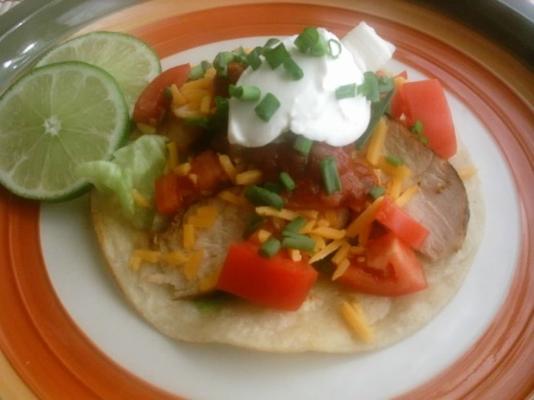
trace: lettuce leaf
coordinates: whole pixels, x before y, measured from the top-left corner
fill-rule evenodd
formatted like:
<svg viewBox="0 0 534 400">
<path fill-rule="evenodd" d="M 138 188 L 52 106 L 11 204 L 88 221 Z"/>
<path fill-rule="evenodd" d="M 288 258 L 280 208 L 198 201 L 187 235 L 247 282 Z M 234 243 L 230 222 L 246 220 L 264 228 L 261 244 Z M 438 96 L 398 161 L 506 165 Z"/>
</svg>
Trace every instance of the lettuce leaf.
<svg viewBox="0 0 534 400">
<path fill-rule="evenodd" d="M 132 193 L 135 189 L 152 204 L 154 194 L 154 182 L 163 172 L 166 161 L 166 155 L 165 138 L 155 135 L 144 135 L 115 152 L 112 161 L 89 161 L 79 165 L 76 172 L 78 176 L 86 179 L 95 186 L 97 190 L 110 193 L 116 196 L 124 216 L 139 228 L 148 228 L 152 222 L 154 215 L 154 210 L 140 207 L 136 205 Z"/>
</svg>

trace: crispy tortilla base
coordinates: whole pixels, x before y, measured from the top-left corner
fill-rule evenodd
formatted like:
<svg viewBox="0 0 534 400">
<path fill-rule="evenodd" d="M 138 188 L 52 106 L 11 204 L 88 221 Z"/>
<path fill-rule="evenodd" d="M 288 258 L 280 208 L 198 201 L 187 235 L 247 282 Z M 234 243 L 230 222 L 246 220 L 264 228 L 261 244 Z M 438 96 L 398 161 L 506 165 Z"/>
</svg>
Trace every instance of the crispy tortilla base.
<svg viewBox="0 0 534 400">
<path fill-rule="evenodd" d="M 141 273 L 129 269 L 129 258 L 135 248 L 147 247 L 149 239 L 148 235 L 133 228 L 117 214 L 117 208 L 101 195 L 95 192 L 92 197 L 92 216 L 99 243 L 109 267 L 125 297 L 138 312 L 160 332 L 174 339 L 192 342 L 223 343 L 262 351 L 277 352 L 300 352 L 309 351 L 342 353 L 372 350 L 394 343 L 418 330 L 443 308 L 459 289 L 476 253 L 483 232 L 484 210 L 477 177 L 473 177 L 466 184 L 470 205 L 470 218 L 466 239 L 461 250 L 445 260 L 424 265 L 429 286 L 425 291 L 398 298 L 388 298 L 345 292 L 326 280 L 319 282 L 313 289 L 308 299 L 297 312 L 280 312 L 257 307 L 238 300 L 223 305 L 220 309 L 213 311 L 202 311 L 191 301 L 174 299 L 171 291 L 166 287 L 148 282 Z M 370 344 L 364 343 L 352 334 L 339 314 L 340 301 L 355 298 L 362 307 L 375 333 L 375 341 Z M 470 164 L 466 151 L 461 151 L 452 162 L 458 167 Z"/>
</svg>

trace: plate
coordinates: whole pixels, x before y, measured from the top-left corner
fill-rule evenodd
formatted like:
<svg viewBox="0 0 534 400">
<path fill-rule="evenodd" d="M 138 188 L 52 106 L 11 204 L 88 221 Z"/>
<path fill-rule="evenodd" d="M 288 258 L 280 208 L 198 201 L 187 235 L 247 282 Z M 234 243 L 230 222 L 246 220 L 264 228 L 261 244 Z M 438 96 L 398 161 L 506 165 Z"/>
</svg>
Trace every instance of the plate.
<svg viewBox="0 0 534 400">
<path fill-rule="evenodd" d="M 531 375 L 534 346 L 528 339 L 534 330 L 531 318 L 534 293 L 532 285 L 533 243 L 534 189 L 533 184 L 534 145 L 529 134 L 534 129 L 528 90 L 520 91 L 508 72 L 512 66 L 518 78 L 517 63 L 504 53 L 500 62 L 484 59 L 487 50 L 500 51 L 460 26 L 440 38 L 439 16 L 393 2 L 387 8 L 363 2 L 358 7 L 347 1 L 337 1 L 338 7 L 303 4 L 256 4 L 216 7 L 215 1 L 189 5 L 167 1 L 144 3 L 101 19 L 83 31 L 105 28 L 131 32 L 153 45 L 163 59 L 164 66 L 211 57 L 220 49 L 256 43 L 259 37 L 291 34 L 308 25 L 322 25 L 341 35 L 361 20 L 365 20 L 399 48 L 390 69 L 409 68 L 411 79 L 425 76 L 438 77 L 446 87 L 460 138 L 471 151 L 481 180 L 486 201 L 486 233 L 472 269 L 458 295 L 426 328 L 400 343 L 375 353 L 352 356 L 306 354 L 289 356 L 257 353 L 222 346 L 177 344 L 163 337 L 138 318 L 120 297 L 102 264 L 88 218 L 86 198 L 59 205 L 39 205 L 14 198 L 5 192 L 0 192 L 0 350 L 27 387 L 37 398 L 174 399 L 179 397 L 204 398 L 325 398 L 328 394 L 340 398 L 462 398 L 466 397 L 521 398 L 533 387 Z"/>
</svg>

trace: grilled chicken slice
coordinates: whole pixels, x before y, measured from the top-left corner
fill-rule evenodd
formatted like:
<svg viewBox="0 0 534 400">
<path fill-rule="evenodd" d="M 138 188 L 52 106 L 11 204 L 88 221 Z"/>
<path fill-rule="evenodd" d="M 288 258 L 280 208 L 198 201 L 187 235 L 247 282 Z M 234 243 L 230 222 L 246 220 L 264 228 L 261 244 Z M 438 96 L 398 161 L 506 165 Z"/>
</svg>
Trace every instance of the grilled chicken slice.
<svg viewBox="0 0 534 400">
<path fill-rule="evenodd" d="M 465 239 L 469 217 L 469 210 L 467 194 L 462 181 L 454 168 L 449 162 L 438 157 L 427 147 L 417 140 L 413 134 L 403 125 L 394 121 L 388 121 L 388 132 L 385 147 L 386 154 L 400 157 L 412 172 L 412 184 L 417 183 L 420 189 L 405 207 L 406 212 L 428 229 L 430 233 L 420 249 L 420 253 L 432 260 L 443 258 L 448 256 L 460 249 Z"/>
<path fill-rule="evenodd" d="M 169 285 L 174 292 L 176 298 L 196 296 L 213 290 L 213 286 L 205 283 L 208 282 L 215 283 L 219 272 L 223 265 L 227 252 L 229 243 L 237 242 L 242 240 L 246 224 L 249 219 L 250 210 L 227 203 L 214 196 L 196 203 L 188 209 L 182 217 L 174 222 L 170 228 L 158 237 L 156 245 L 164 252 L 179 251 L 185 254 L 193 254 L 182 247 L 183 239 L 183 223 L 201 207 L 209 206 L 217 208 L 217 216 L 213 225 L 208 228 L 201 228 L 195 229 L 195 249 L 201 249 L 203 254 L 201 262 L 193 279 L 188 279 L 184 271 L 185 266 L 178 268 L 163 267 L 160 271 L 154 272 L 144 278 L 151 282 L 162 285 Z"/>
</svg>

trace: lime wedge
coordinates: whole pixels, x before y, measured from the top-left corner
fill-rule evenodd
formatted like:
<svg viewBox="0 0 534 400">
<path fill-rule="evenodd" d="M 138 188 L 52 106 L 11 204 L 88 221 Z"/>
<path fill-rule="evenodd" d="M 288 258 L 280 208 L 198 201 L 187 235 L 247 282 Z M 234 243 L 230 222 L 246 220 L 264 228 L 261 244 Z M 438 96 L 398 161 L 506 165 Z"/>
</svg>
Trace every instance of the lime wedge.
<svg viewBox="0 0 534 400">
<path fill-rule="evenodd" d="M 70 40 L 51 50 L 37 63 L 37 67 L 65 61 L 82 61 L 102 68 L 114 77 L 122 90 L 131 113 L 139 95 L 149 82 L 157 76 L 161 71 L 160 61 L 157 55 L 147 44 L 136 38 L 125 34 L 113 32 L 94 32 Z"/>
<path fill-rule="evenodd" d="M 128 109 L 120 89 L 114 79 L 105 71 L 85 63 L 77 62 L 65 62 L 35 69 L 18 81 L 0 97 L 0 183 L 13 192 L 23 197 L 44 200 L 58 200 L 71 197 L 84 190 L 87 185 L 86 181 L 77 177 L 74 172 L 77 165 L 85 161 L 109 159 L 129 132 L 129 118 Z"/>
</svg>

